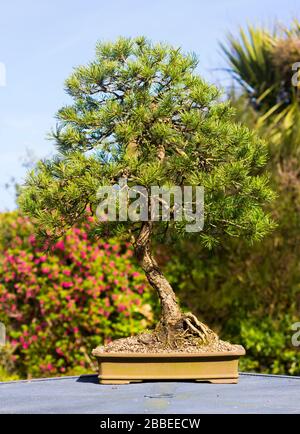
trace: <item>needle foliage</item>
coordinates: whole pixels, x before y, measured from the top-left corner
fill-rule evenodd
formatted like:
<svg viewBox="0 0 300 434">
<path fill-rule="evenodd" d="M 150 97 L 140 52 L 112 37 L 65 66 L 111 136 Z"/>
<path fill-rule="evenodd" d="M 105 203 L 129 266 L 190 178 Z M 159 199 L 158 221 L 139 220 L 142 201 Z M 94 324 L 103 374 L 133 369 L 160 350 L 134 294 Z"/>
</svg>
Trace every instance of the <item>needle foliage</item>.
<svg viewBox="0 0 300 434">
<path fill-rule="evenodd" d="M 56 157 L 40 162 L 34 170 L 29 173 L 20 193 L 19 202 L 24 212 L 34 218 L 40 234 L 49 239 L 59 237 L 64 231 L 85 217 L 87 209 L 94 213 L 98 204 L 97 191 L 100 185 L 114 185 L 119 178 L 126 177 L 129 185 L 141 185 L 148 189 L 153 185 L 168 186 L 201 185 L 205 190 L 205 219 L 204 230 L 198 234 L 200 240 L 205 246 L 212 247 L 224 236 L 241 236 L 250 240 L 260 240 L 274 225 L 262 207 L 274 197 L 268 185 L 268 179 L 263 170 L 267 157 L 265 143 L 253 131 L 234 121 L 234 111 L 229 103 L 220 101 L 220 93 L 216 87 L 208 84 L 196 74 L 197 60 L 194 54 L 183 54 L 181 49 L 162 44 L 154 44 L 143 37 L 133 38 L 120 38 L 112 43 L 97 43 L 94 60 L 87 65 L 77 67 L 66 82 L 66 90 L 74 102 L 61 108 L 57 114 L 58 124 L 52 134 L 57 150 Z M 129 235 L 141 224 L 134 222 L 112 222 L 108 224 L 99 224 L 93 230 L 99 235 Z M 188 235 L 180 222 L 155 222 L 153 236 L 175 236 Z"/>
</svg>

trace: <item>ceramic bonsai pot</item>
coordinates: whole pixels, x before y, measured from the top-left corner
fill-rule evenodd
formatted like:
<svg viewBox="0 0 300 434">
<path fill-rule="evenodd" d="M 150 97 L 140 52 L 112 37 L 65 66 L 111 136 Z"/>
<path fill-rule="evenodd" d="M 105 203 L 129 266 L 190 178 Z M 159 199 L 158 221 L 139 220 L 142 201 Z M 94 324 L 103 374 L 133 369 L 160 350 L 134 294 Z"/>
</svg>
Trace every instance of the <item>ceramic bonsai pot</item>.
<svg viewBox="0 0 300 434">
<path fill-rule="evenodd" d="M 237 350 L 231 351 L 204 353 L 104 353 L 96 349 L 92 351 L 93 356 L 97 357 L 99 369 L 99 380 L 100 384 L 127 384 L 133 382 L 139 382 L 153 380 L 163 381 L 164 380 L 193 380 L 202 382 L 221 383 L 238 383 L 238 366 L 239 358 L 245 354 L 245 349 L 241 346 L 237 346 Z"/>
</svg>

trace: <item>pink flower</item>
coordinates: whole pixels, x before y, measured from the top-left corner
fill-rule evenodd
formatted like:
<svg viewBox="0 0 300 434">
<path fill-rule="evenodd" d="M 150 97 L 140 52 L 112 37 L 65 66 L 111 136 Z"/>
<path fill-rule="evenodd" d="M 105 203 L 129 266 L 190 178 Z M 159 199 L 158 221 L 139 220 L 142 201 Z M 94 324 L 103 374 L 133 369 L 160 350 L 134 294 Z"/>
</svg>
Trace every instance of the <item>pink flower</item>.
<svg viewBox="0 0 300 434">
<path fill-rule="evenodd" d="M 70 276 L 71 275 L 71 271 L 67 269 L 65 269 L 64 271 L 63 269 L 63 274 L 67 276 Z"/>
<path fill-rule="evenodd" d="M 61 356 L 65 355 L 64 354 L 63 351 L 59 348 L 56 348 L 56 353 Z"/>
<path fill-rule="evenodd" d="M 65 288 L 69 288 L 73 286 L 73 283 L 71 282 L 62 282 L 62 287 Z"/>
<path fill-rule="evenodd" d="M 122 304 L 120 304 L 117 308 L 118 312 L 120 312 L 120 313 L 124 311 L 125 309 L 126 311 L 126 306 Z"/>
<path fill-rule="evenodd" d="M 79 328 L 78 327 L 74 327 L 73 330 L 74 333 L 78 333 L 79 332 Z"/>
<path fill-rule="evenodd" d="M 59 241 L 55 244 L 55 248 L 59 250 L 64 251 L 65 247 L 64 242 L 61 240 Z"/>
<path fill-rule="evenodd" d="M 30 235 L 28 238 L 28 240 L 30 244 L 34 244 L 36 239 L 34 235 Z"/>
</svg>

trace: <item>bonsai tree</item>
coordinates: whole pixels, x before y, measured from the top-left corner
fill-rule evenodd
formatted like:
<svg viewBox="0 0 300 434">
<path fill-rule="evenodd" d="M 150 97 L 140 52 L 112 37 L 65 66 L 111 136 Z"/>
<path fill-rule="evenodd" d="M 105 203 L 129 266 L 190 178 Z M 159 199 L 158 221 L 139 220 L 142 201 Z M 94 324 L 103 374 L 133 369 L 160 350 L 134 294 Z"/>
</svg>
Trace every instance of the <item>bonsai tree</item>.
<svg viewBox="0 0 300 434">
<path fill-rule="evenodd" d="M 34 219 L 38 232 L 47 242 L 60 237 L 66 230 L 91 214 L 95 214 L 99 205 L 99 186 L 115 186 L 121 179 L 126 180 L 127 186 L 140 185 L 148 194 L 153 186 L 176 186 L 183 190 L 185 186 L 204 186 L 204 227 L 202 231 L 192 232 L 186 230 L 186 221 L 157 219 L 131 220 L 119 218 L 115 221 L 95 218 L 92 229 L 94 236 L 118 236 L 130 239 L 137 258 L 150 284 L 156 291 L 160 301 L 161 315 L 159 323 L 143 344 L 159 342 L 172 349 L 190 343 L 204 345 L 218 341 L 217 335 L 191 313 L 183 313 L 171 286 L 159 267 L 152 250 L 153 240 L 174 241 L 179 237 L 192 237 L 204 246 L 210 248 L 227 237 L 243 237 L 253 241 L 261 239 L 274 225 L 263 208 L 264 203 L 272 199 L 273 194 L 268 185 L 267 176 L 261 172 L 266 162 L 266 145 L 255 133 L 233 121 L 234 112 L 229 103 L 220 101 L 219 89 L 206 83 L 196 74 L 197 60 L 193 54 L 183 54 L 180 49 L 163 44 L 155 45 L 143 37 L 133 38 L 119 38 L 115 43 L 97 43 L 95 60 L 86 66 L 78 66 L 66 81 L 66 90 L 74 101 L 57 112 L 58 124 L 51 136 L 55 141 L 58 153 L 51 159 L 41 161 L 29 175 L 20 193 L 19 200 L 22 210 Z M 170 204 L 170 215 L 174 217 L 175 202 Z"/>
</svg>

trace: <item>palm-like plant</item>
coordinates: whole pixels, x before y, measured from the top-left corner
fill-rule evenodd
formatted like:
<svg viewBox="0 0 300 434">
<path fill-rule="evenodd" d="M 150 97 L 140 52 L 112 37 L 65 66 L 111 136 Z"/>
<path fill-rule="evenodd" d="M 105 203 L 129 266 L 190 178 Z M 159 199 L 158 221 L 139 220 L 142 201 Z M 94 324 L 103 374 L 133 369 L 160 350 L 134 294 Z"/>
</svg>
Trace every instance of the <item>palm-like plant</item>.
<svg viewBox="0 0 300 434">
<path fill-rule="evenodd" d="M 270 138 L 272 143 L 276 146 L 280 154 L 294 151 L 298 152 L 300 137 L 300 123 L 299 91 L 300 85 L 294 86 L 291 79 L 297 72 L 293 66 L 300 61 L 300 24 L 295 20 L 290 29 L 277 26 L 272 32 L 265 29 L 249 26 L 247 32 L 240 30 L 239 38 L 229 35 L 227 44 L 220 44 L 229 65 L 229 70 L 233 77 L 240 85 L 251 109 L 257 112 L 255 126 Z"/>
<path fill-rule="evenodd" d="M 272 51 L 274 47 L 274 35 L 272 35 L 266 30 L 248 26 L 248 34 L 242 29 L 240 29 L 240 38 L 237 38 L 231 34 L 228 37 L 228 45 L 220 44 L 229 64 L 229 70 L 235 79 L 246 92 L 253 105 L 258 108 L 261 104 L 263 100 L 271 105 L 275 102 L 273 89 L 274 85 L 277 81 L 276 72 L 272 66 Z"/>
</svg>

